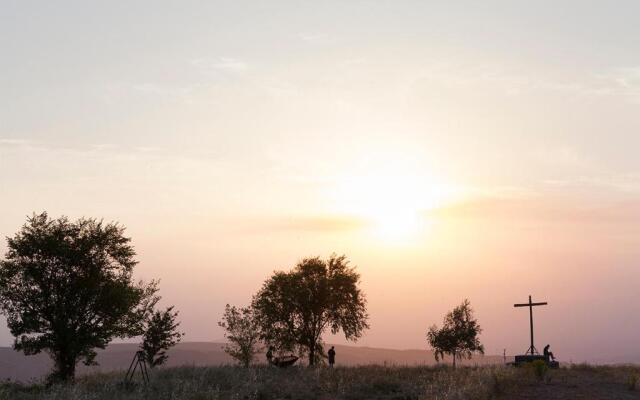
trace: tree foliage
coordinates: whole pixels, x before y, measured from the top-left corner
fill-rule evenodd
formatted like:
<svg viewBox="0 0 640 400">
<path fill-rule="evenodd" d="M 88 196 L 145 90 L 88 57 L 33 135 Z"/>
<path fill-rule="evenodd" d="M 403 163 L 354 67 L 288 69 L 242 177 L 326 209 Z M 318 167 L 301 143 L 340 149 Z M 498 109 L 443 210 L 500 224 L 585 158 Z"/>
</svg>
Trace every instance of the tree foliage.
<svg viewBox="0 0 640 400">
<path fill-rule="evenodd" d="M 250 307 L 238 308 L 227 304 L 222 319 L 218 324 L 221 328 L 225 329 L 225 337 L 229 343 L 224 347 L 224 351 L 245 367 L 249 367 L 253 360 L 255 355 L 260 351 L 260 332 L 258 320 L 255 316 L 254 310 Z"/>
<path fill-rule="evenodd" d="M 14 348 L 30 356 L 46 350 L 54 360 L 54 370 L 49 379 L 66 381 L 74 378 L 77 362 L 82 361 L 88 365 L 95 364 L 96 348 L 103 349 L 113 338 L 137 336 L 141 333 L 142 322 L 157 300 L 155 281 L 148 284 L 132 281 L 133 268 L 136 264 L 134 250 L 121 225 L 83 218 L 73 222 L 65 217 L 51 220 L 45 212 L 28 218 L 27 222 L 15 236 L 7 239 L 8 249 L 4 260 L 0 262 L 0 309 L 7 318 L 8 327 L 15 337 Z"/>
<path fill-rule="evenodd" d="M 308 354 L 309 366 L 318 362 L 322 353 L 322 335 L 328 328 L 334 334 L 342 330 L 346 339 L 356 341 L 368 327 L 365 296 L 359 287 L 360 275 L 349 264 L 345 256 L 338 256 L 334 254 L 326 261 L 318 257 L 302 259 L 290 272 L 277 272 L 263 284 L 262 288 L 254 298 L 253 305 L 260 324 L 262 338 L 266 343 L 275 345 L 281 349 Z"/>
<path fill-rule="evenodd" d="M 460 305 L 456 307 L 445 316 L 442 328 L 438 329 L 436 325 L 431 326 L 426 336 L 428 341 L 434 351 L 436 361 L 440 361 L 445 354 L 451 355 L 454 368 L 456 365 L 456 359 L 470 358 L 475 351 L 484 355 L 484 346 L 480 343 L 478 335 L 483 331 L 475 318 L 469 301 L 465 299 Z"/>
<path fill-rule="evenodd" d="M 146 361 L 152 368 L 164 364 L 168 358 L 167 350 L 179 343 L 184 334 L 178 330 L 180 323 L 177 319 L 179 313 L 171 306 L 164 310 L 156 310 L 147 317 L 142 338 L 141 350 L 143 351 Z"/>
</svg>

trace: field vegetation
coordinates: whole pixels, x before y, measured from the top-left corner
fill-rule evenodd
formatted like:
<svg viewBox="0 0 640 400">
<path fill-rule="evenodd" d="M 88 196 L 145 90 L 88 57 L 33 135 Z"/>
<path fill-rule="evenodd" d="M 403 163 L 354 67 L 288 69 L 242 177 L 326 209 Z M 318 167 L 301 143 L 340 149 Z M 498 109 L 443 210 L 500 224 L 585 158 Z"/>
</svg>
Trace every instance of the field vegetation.
<svg viewBox="0 0 640 400">
<path fill-rule="evenodd" d="M 575 365 L 568 368 L 539 372 L 534 366 L 519 368 L 496 366 L 474 367 L 398 367 L 374 366 L 326 368 L 295 367 L 287 369 L 263 366 L 247 368 L 233 366 L 160 368 L 152 371 L 151 382 L 147 387 L 138 382 L 128 386 L 122 383 L 123 373 L 98 374 L 79 378 L 75 384 L 61 384 L 48 387 L 40 384 L 20 384 L 8 382 L 0 385 L 0 399 L 25 400 L 126 400 L 158 399 L 187 400 L 245 399 L 257 400 L 278 399 L 303 400 L 328 400 L 332 399 L 357 400 L 373 399 L 386 400 L 434 399 L 441 400 L 468 399 L 472 400 L 501 399 L 640 399 L 640 366 L 599 366 Z"/>
</svg>

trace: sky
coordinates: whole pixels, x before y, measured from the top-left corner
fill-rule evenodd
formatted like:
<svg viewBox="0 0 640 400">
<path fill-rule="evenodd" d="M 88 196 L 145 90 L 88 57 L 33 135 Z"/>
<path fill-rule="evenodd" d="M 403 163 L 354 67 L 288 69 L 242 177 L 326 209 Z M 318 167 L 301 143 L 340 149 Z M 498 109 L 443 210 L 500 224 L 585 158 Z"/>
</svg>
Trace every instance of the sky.
<svg viewBox="0 0 640 400">
<path fill-rule="evenodd" d="M 528 348 L 528 314 L 512 306 L 530 296 L 549 305 L 535 309 L 536 347 L 549 343 L 561 361 L 640 361 L 640 304 L 637 297 L 640 274 L 640 111 L 640 4 L 634 1 L 348 1 L 179 1 L 48 2 L 0 0 L 0 237 L 12 236 L 33 212 L 47 211 L 51 216 L 92 217 L 123 223 L 138 253 L 137 279 L 159 279 L 163 303 L 177 306 L 187 341 L 221 340 L 223 333 L 217 325 L 226 303 L 244 306 L 274 270 L 288 270 L 304 257 L 345 254 L 358 271 L 367 296 L 371 328 L 356 345 L 396 348 L 427 348 L 426 330 L 467 297 L 484 329 L 481 338 L 488 354 L 519 354 Z M 11 345 L 12 337 L 0 319 L 0 345 Z M 327 336 L 325 341 L 343 343 L 343 338 Z"/>
</svg>

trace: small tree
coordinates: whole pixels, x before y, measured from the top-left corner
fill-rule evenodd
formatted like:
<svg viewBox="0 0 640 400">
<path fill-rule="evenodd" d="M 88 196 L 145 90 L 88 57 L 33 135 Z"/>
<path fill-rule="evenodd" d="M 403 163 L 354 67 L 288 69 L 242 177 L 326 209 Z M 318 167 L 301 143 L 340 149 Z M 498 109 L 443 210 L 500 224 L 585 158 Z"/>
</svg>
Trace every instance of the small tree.
<svg viewBox="0 0 640 400">
<path fill-rule="evenodd" d="M 249 367 L 253 360 L 255 355 L 260 351 L 260 333 L 258 321 L 255 317 L 254 311 L 251 307 L 239 308 L 227 304 L 222 319 L 218 324 L 221 328 L 225 329 L 225 337 L 229 343 L 224 347 L 224 351 L 245 367 Z"/>
<path fill-rule="evenodd" d="M 265 282 L 262 288 L 254 298 L 253 305 L 260 323 L 261 337 L 265 342 L 286 350 L 297 350 L 301 355 L 304 351 L 308 356 L 309 366 L 318 362 L 323 352 L 322 345 L 322 335 L 328 328 L 334 334 L 342 330 L 347 340 L 357 340 L 368 327 L 365 296 L 359 287 L 359 274 L 349 265 L 345 256 L 338 256 L 334 254 L 326 261 L 317 257 L 304 259 L 290 272 L 277 272 Z"/>
<path fill-rule="evenodd" d="M 177 319 L 179 313 L 171 306 L 164 310 L 157 310 L 150 314 L 145 323 L 142 343 L 140 347 L 144 353 L 146 361 L 152 368 L 164 364 L 168 358 L 167 350 L 179 343 L 185 334 L 177 330 L 180 324 Z"/>
<path fill-rule="evenodd" d="M 474 351 L 484 355 L 484 347 L 480 342 L 478 336 L 482 331 L 477 321 L 473 315 L 473 311 L 468 300 L 465 299 L 462 303 L 445 316 L 443 326 L 440 330 L 435 324 L 430 328 L 427 334 L 428 341 L 434 351 L 436 361 L 440 361 L 444 354 L 448 354 L 452 356 L 453 366 L 456 367 L 456 359 L 460 359 L 465 358 L 470 359 Z"/>
<path fill-rule="evenodd" d="M 87 365 L 95 364 L 96 348 L 104 349 L 113 338 L 139 336 L 141 332 L 143 320 L 157 300 L 155 281 L 148 284 L 134 283 L 132 279 L 135 252 L 124 232 L 124 228 L 117 224 L 82 218 L 73 222 L 64 217 L 52 219 L 44 213 L 28 218 L 27 222 L 13 238 L 7 238 L 8 250 L 4 260 L 0 262 L 0 309 L 7 318 L 8 327 L 15 337 L 14 348 L 30 356 L 46 350 L 54 360 L 54 370 L 50 377 L 51 381 L 74 379 L 77 362 L 82 361 Z"/>
</svg>

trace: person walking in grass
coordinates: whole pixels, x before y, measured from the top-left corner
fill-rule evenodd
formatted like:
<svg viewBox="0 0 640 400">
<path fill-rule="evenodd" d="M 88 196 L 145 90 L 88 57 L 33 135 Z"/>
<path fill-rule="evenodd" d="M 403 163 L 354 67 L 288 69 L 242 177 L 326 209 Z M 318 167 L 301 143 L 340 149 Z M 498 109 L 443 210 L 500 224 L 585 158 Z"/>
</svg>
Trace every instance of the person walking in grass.
<svg viewBox="0 0 640 400">
<path fill-rule="evenodd" d="M 330 350 L 328 352 L 328 359 L 329 365 L 332 369 L 335 363 L 335 356 L 336 354 L 334 346 L 332 346 Z"/>
</svg>

